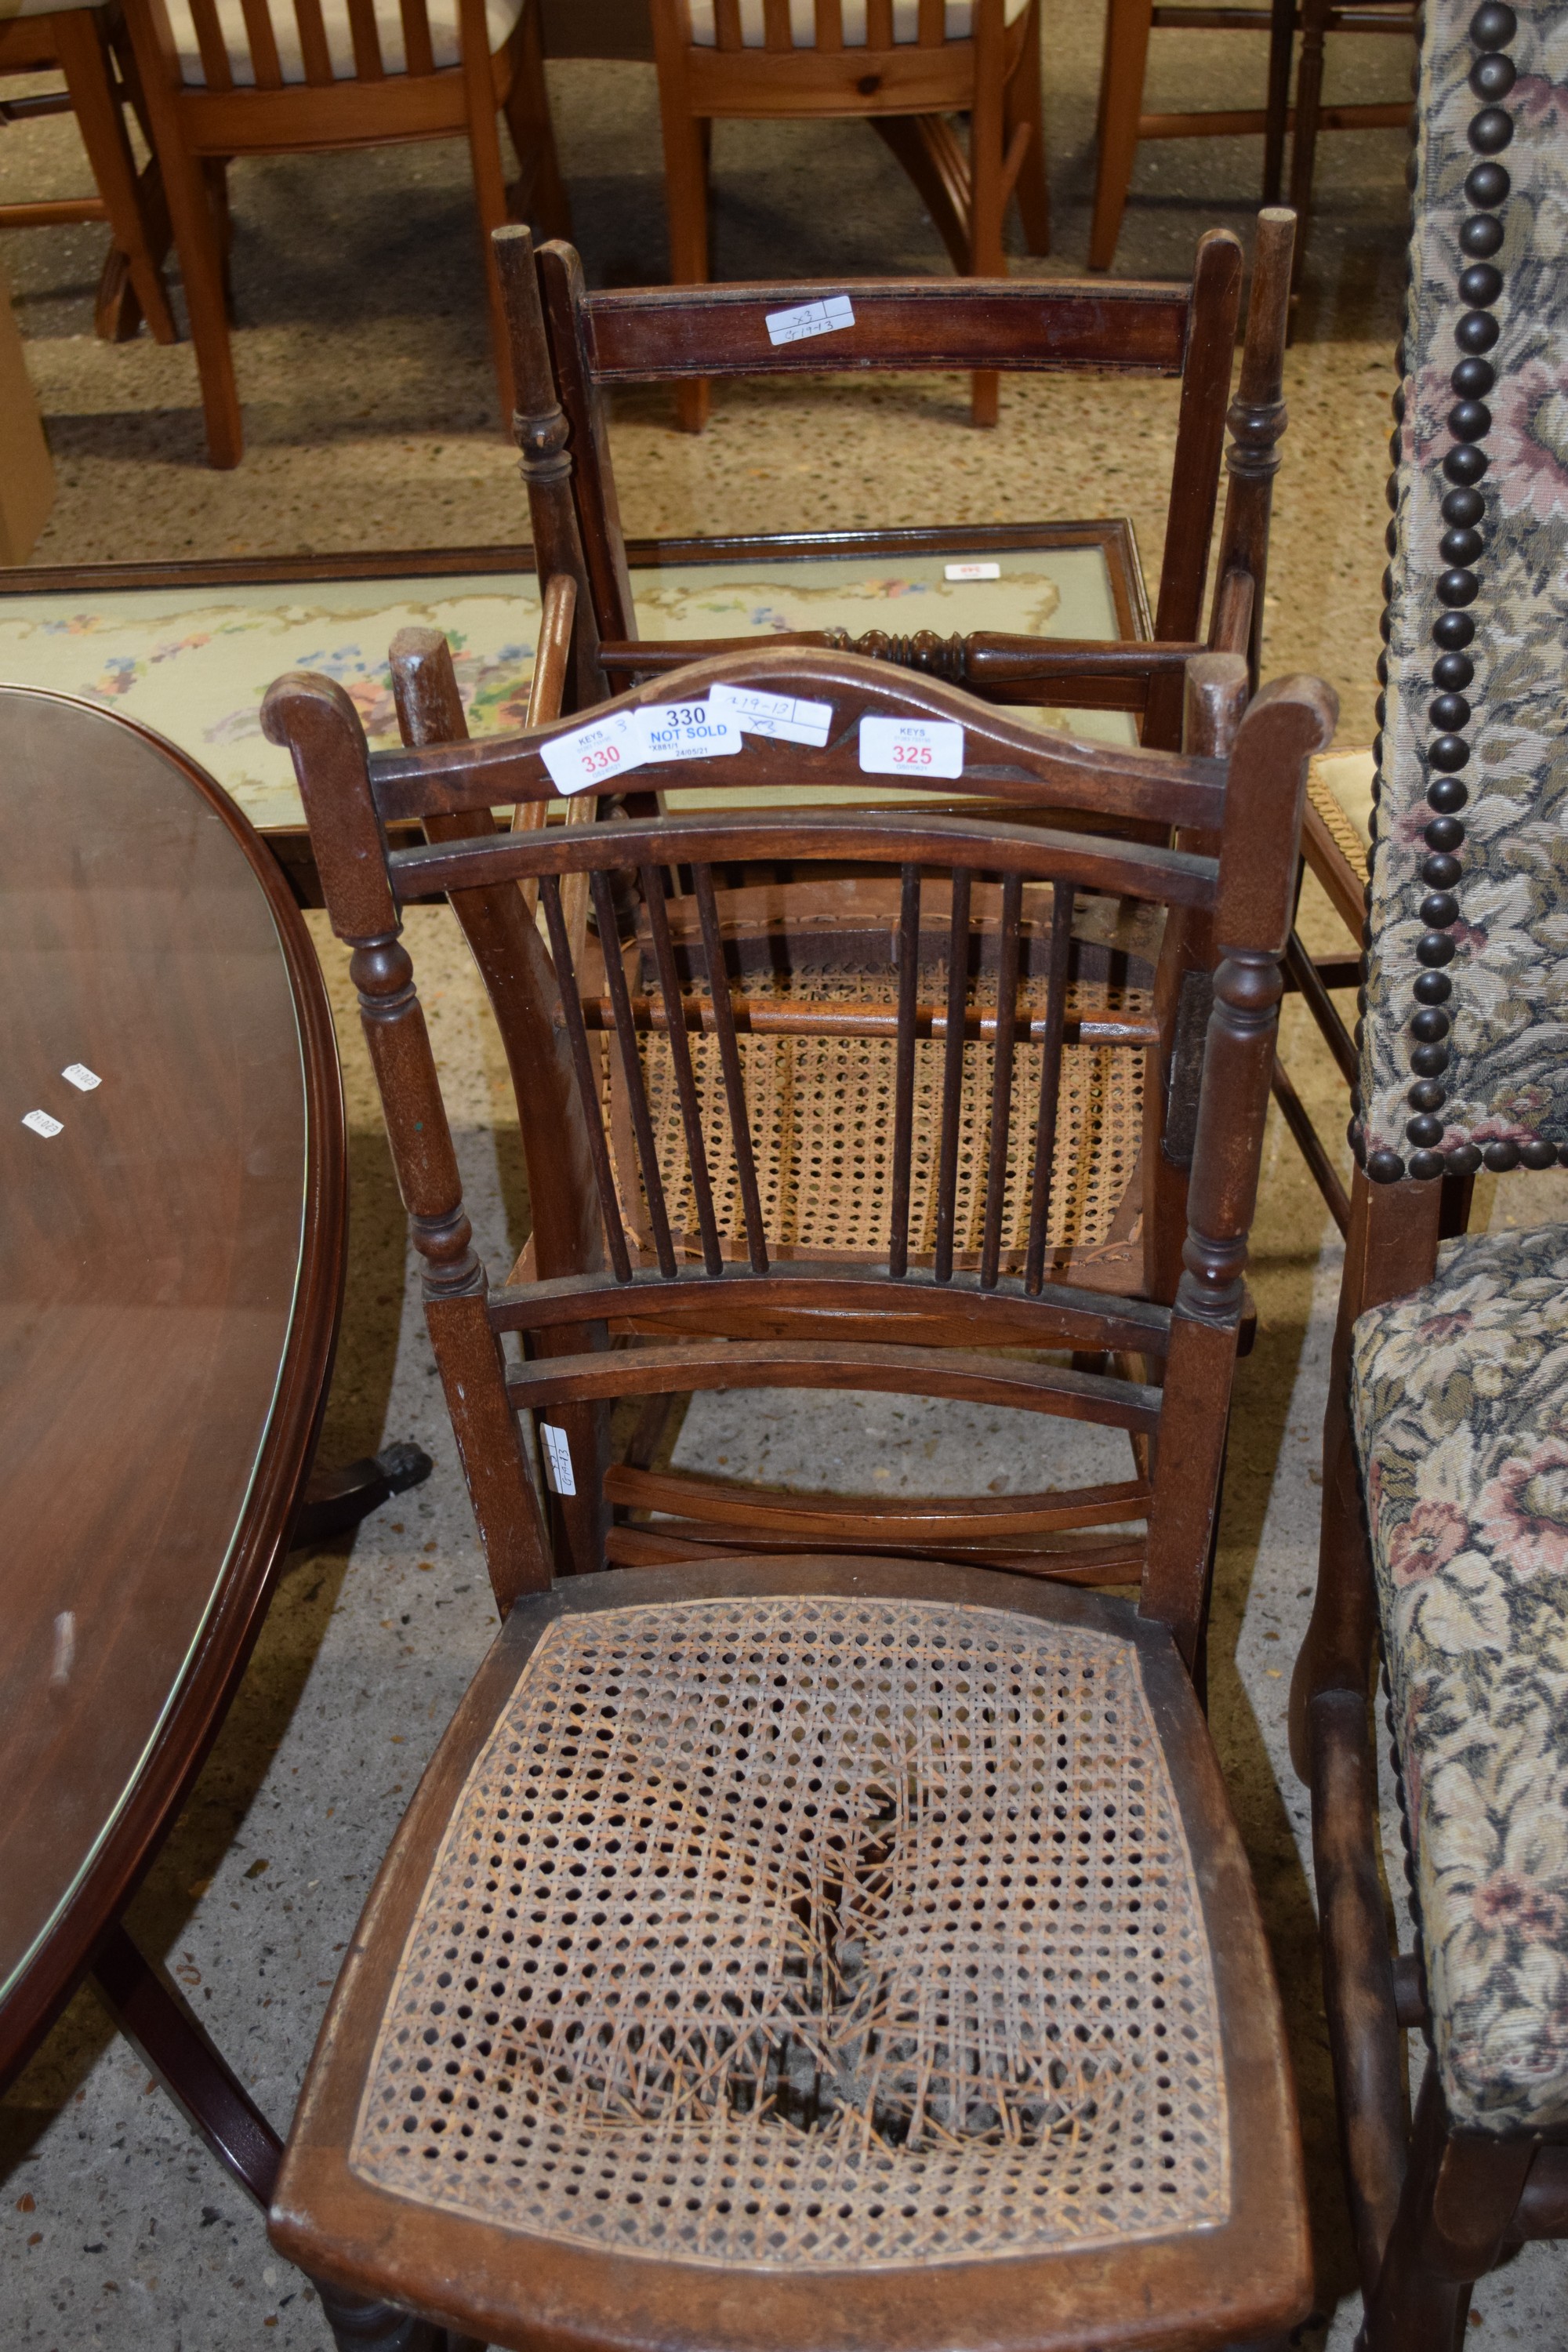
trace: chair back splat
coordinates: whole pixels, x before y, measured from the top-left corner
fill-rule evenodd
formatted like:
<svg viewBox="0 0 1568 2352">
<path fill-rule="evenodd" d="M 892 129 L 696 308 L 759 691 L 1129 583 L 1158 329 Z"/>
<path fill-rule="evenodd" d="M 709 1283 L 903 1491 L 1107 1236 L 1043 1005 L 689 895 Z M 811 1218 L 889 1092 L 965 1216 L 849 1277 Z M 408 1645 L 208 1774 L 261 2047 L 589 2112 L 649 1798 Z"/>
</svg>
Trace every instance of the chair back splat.
<svg viewBox="0 0 1568 2352">
<path fill-rule="evenodd" d="M 1247 708 L 1241 658 L 1202 656 L 1190 672 L 1193 737 L 1228 742 L 1229 758 L 1126 751 L 1051 738 L 950 688 L 850 656 L 760 650 L 692 665 L 673 689 L 681 707 L 752 698 L 741 722 L 795 705 L 800 742 L 746 733 L 733 757 L 672 761 L 658 779 L 686 795 L 728 786 L 720 806 L 496 833 L 492 807 L 558 801 L 549 767 L 587 751 L 574 723 L 370 757 L 353 703 L 323 677 L 285 677 L 266 698 L 266 731 L 292 752 L 334 929 L 347 943 L 425 1283 L 430 1328 L 499 1601 L 548 1582 L 553 1556 L 516 1415 L 580 1413 L 552 1483 L 658 1511 L 661 1474 L 605 1465 L 593 1411 L 613 1400 L 752 1387 L 886 1390 L 1010 1407 L 1126 1432 L 1144 1472 L 1112 1487 L 928 1503 L 781 1496 L 707 1480 L 686 1521 L 610 1528 L 583 1510 L 562 1565 L 698 1558 L 720 1547 L 798 1550 L 829 1523 L 841 1548 L 970 1559 L 1087 1582 L 1135 1581 L 1191 1664 L 1197 1656 L 1246 1251 L 1261 1150 L 1307 759 L 1332 732 L 1332 695 L 1310 679 L 1271 685 Z M 1218 960 L 1194 1131 L 1185 1260 L 1173 1307 L 1061 1278 L 1063 1054 L 1093 1024 L 1105 1049 L 1173 1066 L 1157 1018 L 1077 1017 L 1076 985 L 1107 956 L 1074 915 L 1088 899 L 1152 917 L 1179 943 L 1188 919 L 1211 925 Z M 527 1266 L 492 1288 L 472 1248 L 446 1114 L 401 925 L 401 903 L 445 891 L 461 917 L 490 992 L 517 1089 L 537 1224 Z M 961 730 L 962 764 L 946 807 L 854 805 L 866 744 L 888 723 Z M 834 1227 L 834 1123 L 879 1159 L 865 1234 Z M 820 1200 L 778 1201 L 780 1121 L 821 1118 Z M 643 707 L 670 696 L 668 679 L 610 703 L 598 719 L 612 749 L 638 738 Z M 762 1083 L 777 1036 L 804 1041 L 789 1103 Z M 424 823 L 428 845 L 390 851 L 387 823 Z M 776 787 L 828 788 L 825 805 L 776 804 Z M 1080 830 L 1040 824 L 1040 810 L 1074 812 Z M 537 887 L 538 924 L 529 919 L 520 883 Z M 1156 989 L 1168 1025 L 1182 990 Z M 1210 847 L 1166 847 L 1173 829 Z"/>
</svg>

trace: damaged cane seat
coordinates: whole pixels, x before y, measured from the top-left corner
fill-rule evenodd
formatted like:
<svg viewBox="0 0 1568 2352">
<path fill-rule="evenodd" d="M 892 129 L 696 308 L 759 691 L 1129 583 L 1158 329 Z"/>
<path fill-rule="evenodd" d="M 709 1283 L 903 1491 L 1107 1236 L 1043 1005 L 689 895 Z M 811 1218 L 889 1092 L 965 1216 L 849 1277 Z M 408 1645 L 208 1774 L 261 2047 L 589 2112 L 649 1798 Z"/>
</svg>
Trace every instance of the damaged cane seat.
<svg viewBox="0 0 1568 2352">
<path fill-rule="evenodd" d="M 273 2240 L 298 2260 L 364 2273 L 407 2306 L 451 2312 L 499 2346 L 539 2342 L 567 2309 L 583 2341 L 758 2347 L 809 2343 L 1111 2345 L 1228 2340 L 1290 2305 L 1305 2269 L 1290 2097 L 1258 1907 L 1196 1698 L 1168 1633 L 1122 1603 L 962 1569 L 825 1559 L 769 1567 L 734 1562 L 573 1579 L 514 1608 L 399 1832 L 353 1950 L 294 2128 L 272 2218 Z"/>
</svg>

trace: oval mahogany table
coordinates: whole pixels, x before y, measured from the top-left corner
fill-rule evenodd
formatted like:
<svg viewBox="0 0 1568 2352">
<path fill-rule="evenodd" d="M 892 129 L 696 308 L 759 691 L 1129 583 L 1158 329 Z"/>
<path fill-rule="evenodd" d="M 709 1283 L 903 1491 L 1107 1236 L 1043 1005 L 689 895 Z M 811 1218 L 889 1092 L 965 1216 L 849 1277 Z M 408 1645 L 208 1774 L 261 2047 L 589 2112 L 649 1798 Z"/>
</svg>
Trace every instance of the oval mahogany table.
<svg viewBox="0 0 1568 2352">
<path fill-rule="evenodd" d="M 343 1286 L 346 1136 L 332 1024 L 311 941 L 277 866 L 226 793 L 171 744 L 110 712 L 45 692 L 0 687 L 0 991 L 7 1028 L 0 1112 L 0 2081 L 23 2061 L 91 1965 L 119 2017 L 231 2168 L 263 2176 L 276 2142 L 163 1972 L 145 1961 L 116 1922 L 195 1778 L 243 1670 L 294 1528 L 321 1418 Z"/>
</svg>

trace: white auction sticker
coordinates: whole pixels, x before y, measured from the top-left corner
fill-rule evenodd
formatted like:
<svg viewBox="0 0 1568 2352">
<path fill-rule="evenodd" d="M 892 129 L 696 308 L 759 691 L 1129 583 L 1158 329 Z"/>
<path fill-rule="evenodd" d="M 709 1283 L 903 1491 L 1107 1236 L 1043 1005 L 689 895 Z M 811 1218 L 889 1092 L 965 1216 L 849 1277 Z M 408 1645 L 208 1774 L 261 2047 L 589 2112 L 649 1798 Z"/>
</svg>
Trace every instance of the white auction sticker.
<svg viewBox="0 0 1568 2352">
<path fill-rule="evenodd" d="M 794 308 L 765 314 L 765 321 L 771 342 L 777 347 L 852 328 L 856 320 L 850 299 L 842 295 L 826 298 Z"/>
<path fill-rule="evenodd" d="M 41 1109 L 34 1109 L 24 1115 L 21 1123 L 40 1136 L 47 1139 L 56 1136 L 63 1131 L 62 1123 Z"/>
<path fill-rule="evenodd" d="M 741 731 L 732 715 L 713 709 L 708 701 L 695 703 L 645 707 L 638 714 L 641 729 L 641 757 L 647 762 L 710 758 L 738 754 L 742 749 Z"/>
<path fill-rule="evenodd" d="M 731 687 L 716 683 L 710 693 L 710 709 L 735 723 L 743 732 L 821 748 L 826 747 L 833 716 L 832 705 Z"/>
<path fill-rule="evenodd" d="M 589 726 L 541 746 L 541 756 L 559 793 L 564 795 L 591 790 L 612 791 L 618 778 L 639 768 L 644 760 L 641 731 L 637 714 L 624 709 Z"/>
<path fill-rule="evenodd" d="M 85 1093 L 97 1088 L 101 1083 L 100 1077 L 86 1066 L 79 1063 L 74 1063 L 65 1067 L 61 1074 L 73 1087 Z"/>
<path fill-rule="evenodd" d="M 948 582 L 994 581 L 1001 579 L 1001 570 L 998 562 L 954 562 L 944 566 L 944 579 Z"/>
<path fill-rule="evenodd" d="M 547 1479 L 552 1492 L 561 1496 L 575 1496 L 575 1487 L 569 1441 L 566 1431 L 557 1425 L 542 1423 L 540 1428 L 544 1447 Z"/>
<path fill-rule="evenodd" d="M 952 779 L 962 776 L 964 756 L 964 730 L 960 723 L 865 716 L 859 724 L 858 763 L 862 772 Z"/>
</svg>

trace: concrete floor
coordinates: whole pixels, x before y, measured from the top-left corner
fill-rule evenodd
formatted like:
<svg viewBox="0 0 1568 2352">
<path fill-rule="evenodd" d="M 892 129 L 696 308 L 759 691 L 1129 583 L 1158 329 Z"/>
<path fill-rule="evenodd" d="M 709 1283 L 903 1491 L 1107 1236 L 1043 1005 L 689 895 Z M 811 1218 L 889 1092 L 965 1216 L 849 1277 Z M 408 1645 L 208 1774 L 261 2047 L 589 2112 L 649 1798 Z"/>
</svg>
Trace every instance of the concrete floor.
<svg viewBox="0 0 1568 2352">
<path fill-rule="evenodd" d="M 250 446 L 233 475 L 205 467 L 189 346 L 104 348 L 89 337 L 99 231 L 0 238 L 61 477 L 39 562 L 501 541 L 521 533 L 521 505 L 494 413 L 463 156 L 440 148 L 263 164 L 235 173 L 237 356 Z M 214 1756 L 133 1910 L 132 1927 L 171 1966 L 269 2115 L 286 2121 L 340 1956 L 401 1809 L 493 1632 L 493 1614 L 409 1273 L 395 1184 L 353 1020 L 340 1028 L 352 1118 L 353 1266 L 323 1452 L 341 1459 L 396 1435 L 426 1444 L 437 1471 L 342 1546 L 292 1563 Z M 1211 1640 L 1212 1719 L 1265 1909 L 1289 2018 L 1313 2206 L 1320 2313 L 1300 2341 L 1348 2352 L 1360 2319 L 1335 2151 L 1301 1792 L 1283 1751 L 1285 1694 L 1314 1578 L 1321 1420 L 1340 1249 L 1289 1138 L 1271 1126 L 1255 1240 L 1258 1344 L 1239 1375 Z M 218 2352 L 257 2344 L 327 2352 L 314 2299 L 83 1991 L 0 2108 L 6 2228 L 0 2248 L 0 2340 L 38 2352 Z M 1131 512 L 1152 574 L 1173 419 L 1168 390 L 1011 383 L 994 436 L 968 431 L 960 384 L 731 389 L 700 441 L 675 436 L 658 397 L 627 402 L 616 422 L 627 529 L 666 533 Z M 1289 392 L 1293 423 L 1279 485 L 1267 666 L 1321 669 L 1342 693 L 1345 741 L 1368 739 L 1382 548 L 1386 403 L 1402 265 L 1403 139 L 1381 133 L 1328 139 Z M 721 275 L 835 275 L 943 268 L 906 184 L 868 134 L 836 126 L 721 129 L 717 141 L 716 263 Z M 1038 1423 L 889 1400 L 700 1399 L 682 1429 L 679 1458 L 858 1488 L 1025 1487 L 1050 1475 Z M 651 71 L 646 67 L 552 66 L 557 127 L 591 280 L 631 283 L 663 272 L 662 198 Z M 446 916 L 416 910 L 409 935 L 454 1107 L 469 1209 L 487 1257 L 501 1264 L 527 1232 L 526 1195 L 501 1058 Z M 1255 199 L 1259 142 L 1225 140 L 1142 149 L 1118 269 L 1175 275 L 1211 221 L 1245 227 Z M 1047 0 L 1047 86 L 1058 250 L 1042 270 L 1078 268 L 1085 245 L 1100 13 Z M 1486 2336 L 1543 2351 L 1561 2341 L 1562 2256 L 1540 2246 L 1481 2288 L 1472 2319 Z M 1248 37 L 1159 35 L 1149 102 L 1173 106 L 1259 82 L 1262 47 Z M 0 189 L 51 194 L 80 180 L 68 125 L 46 123 L 0 140 Z M 1343 1129 L 1343 1094 L 1294 1003 L 1283 1049 L 1325 1135 Z M 1408 66 L 1404 43 L 1355 41 L 1334 68 L 1355 95 L 1397 94 Z M 1533 1222 L 1563 1207 L 1555 1179 L 1495 1184 L 1477 1215 Z M 324 966 L 342 1013 L 342 958 L 318 923 Z M 1305 918 L 1315 944 L 1340 944 L 1321 902 Z"/>
</svg>

